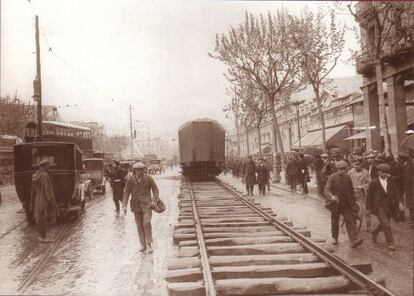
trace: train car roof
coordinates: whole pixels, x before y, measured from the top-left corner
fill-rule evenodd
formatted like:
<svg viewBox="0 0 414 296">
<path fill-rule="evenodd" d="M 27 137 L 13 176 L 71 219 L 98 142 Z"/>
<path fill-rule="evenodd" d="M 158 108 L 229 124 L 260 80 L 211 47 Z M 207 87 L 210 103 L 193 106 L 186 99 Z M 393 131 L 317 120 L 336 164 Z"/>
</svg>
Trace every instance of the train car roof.
<svg viewBox="0 0 414 296">
<path fill-rule="evenodd" d="M 91 129 L 86 127 L 72 124 L 68 123 L 53 121 L 43 121 L 42 123 L 53 125 L 61 127 L 73 128 L 82 130 L 87 131 L 91 131 Z"/>
<path fill-rule="evenodd" d="M 218 121 L 207 118 L 200 118 L 202 119 L 191 120 L 193 121 L 188 121 L 181 125 L 179 129 L 180 130 L 195 122 L 209 122 L 218 127 L 224 130 L 224 128 Z"/>
<path fill-rule="evenodd" d="M 14 145 L 14 147 L 22 147 L 26 146 L 28 147 L 32 146 L 33 147 L 41 147 L 66 146 L 74 146 L 78 151 L 79 149 L 79 148 L 75 143 L 65 142 L 50 142 L 44 141 L 46 142 L 38 142 L 22 143 Z"/>
</svg>

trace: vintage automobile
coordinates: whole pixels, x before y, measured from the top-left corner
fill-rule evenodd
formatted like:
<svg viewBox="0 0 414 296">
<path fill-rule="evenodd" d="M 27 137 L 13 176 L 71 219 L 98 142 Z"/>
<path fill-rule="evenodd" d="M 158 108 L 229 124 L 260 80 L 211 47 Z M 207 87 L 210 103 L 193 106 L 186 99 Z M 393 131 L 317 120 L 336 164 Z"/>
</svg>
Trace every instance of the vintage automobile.
<svg viewBox="0 0 414 296">
<path fill-rule="evenodd" d="M 153 159 L 149 161 L 148 170 L 149 174 L 153 174 L 165 172 L 165 168 L 162 163 L 160 159 Z"/>
<path fill-rule="evenodd" d="M 33 143 L 18 144 L 13 147 L 14 151 L 14 177 L 15 185 L 18 197 L 24 208 L 26 213 L 27 218 L 31 223 L 33 215 L 30 209 L 30 205 L 32 181 L 32 175 L 38 169 L 37 165 L 41 160 L 45 159 L 49 160 L 50 164 L 49 172 L 53 186 L 54 193 L 59 213 L 59 218 L 72 217 L 78 217 L 81 211 L 85 206 L 85 199 L 82 188 L 81 175 L 82 166 L 81 161 L 82 155 L 77 145 L 73 143 L 51 142 L 31 142 Z"/>
<path fill-rule="evenodd" d="M 84 189 L 87 196 L 91 199 L 95 193 L 105 194 L 106 190 L 105 183 L 106 185 L 105 169 L 104 160 L 101 158 L 88 158 L 82 160 L 82 165 L 83 169 L 82 174 L 82 180 L 84 184 Z"/>
</svg>

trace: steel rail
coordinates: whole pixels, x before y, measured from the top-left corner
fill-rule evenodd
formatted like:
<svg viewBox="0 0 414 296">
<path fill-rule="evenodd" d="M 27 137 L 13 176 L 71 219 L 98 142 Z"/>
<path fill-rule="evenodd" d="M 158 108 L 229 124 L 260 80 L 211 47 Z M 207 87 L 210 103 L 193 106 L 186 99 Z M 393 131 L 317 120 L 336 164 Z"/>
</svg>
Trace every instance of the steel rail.
<svg viewBox="0 0 414 296">
<path fill-rule="evenodd" d="M 202 229 L 201 221 L 200 220 L 196 203 L 193 189 L 191 181 L 188 181 L 190 189 L 190 194 L 192 201 L 193 216 L 194 216 L 197 238 L 198 243 L 200 252 L 200 259 L 202 267 L 204 282 L 204 287 L 206 292 L 206 296 L 217 296 L 214 281 L 213 279 L 207 252 L 203 234 Z"/>
<path fill-rule="evenodd" d="M 28 276 L 20 284 L 17 290 L 18 292 L 22 292 L 26 290 L 36 279 L 45 265 L 53 254 L 58 244 L 63 237 L 70 225 L 68 221 L 64 226 L 59 232 L 53 241 L 40 260 L 32 270 Z M 93 200 L 87 204 L 84 210 L 88 209 L 98 204 L 100 201 L 104 200 L 105 194 L 103 196 Z M 28 255 L 20 259 L 17 266 L 19 266 Z M 79 221 L 76 222 L 79 223 Z"/>
<path fill-rule="evenodd" d="M 271 224 L 282 231 L 295 240 L 305 248 L 327 264 L 331 266 L 355 284 L 366 291 L 371 295 L 392 296 L 397 296 L 387 289 L 359 271 L 338 257 L 330 253 L 293 229 L 257 207 L 242 196 L 230 188 L 221 181 L 216 179 L 216 182 L 233 195 L 237 197 L 247 206 L 266 220 Z"/>
</svg>

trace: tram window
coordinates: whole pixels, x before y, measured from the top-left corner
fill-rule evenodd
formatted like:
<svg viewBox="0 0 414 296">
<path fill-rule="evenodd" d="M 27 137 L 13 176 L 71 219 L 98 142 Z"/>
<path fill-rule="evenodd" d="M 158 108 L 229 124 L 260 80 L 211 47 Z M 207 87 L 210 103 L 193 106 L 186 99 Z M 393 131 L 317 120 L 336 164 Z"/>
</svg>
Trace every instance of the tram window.
<svg viewBox="0 0 414 296">
<path fill-rule="evenodd" d="M 33 166 L 37 166 L 40 162 L 40 161 L 44 160 L 48 160 L 50 164 L 50 166 L 56 166 L 55 160 L 54 156 L 37 156 L 32 158 L 33 162 L 32 163 Z"/>
</svg>

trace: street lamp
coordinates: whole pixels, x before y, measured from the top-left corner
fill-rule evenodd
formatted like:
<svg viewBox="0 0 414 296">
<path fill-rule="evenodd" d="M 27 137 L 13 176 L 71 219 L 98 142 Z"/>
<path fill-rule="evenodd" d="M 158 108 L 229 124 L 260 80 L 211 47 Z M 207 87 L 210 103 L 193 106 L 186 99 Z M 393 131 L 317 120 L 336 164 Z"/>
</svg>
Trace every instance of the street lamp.
<svg viewBox="0 0 414 296">
<path fill-rule="evenodd" d="M 299 101 L 295 101 L 291 103 L 296 107 L 297 121 L 298 134 L 299 146 L 300 151 L 301 149 L 301 136 L 300 125 L 299 110 L 299 106 L 305 101 L 303 100 Z"/>
</svg>

